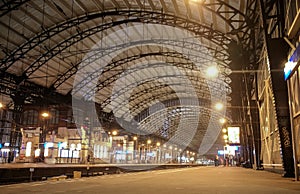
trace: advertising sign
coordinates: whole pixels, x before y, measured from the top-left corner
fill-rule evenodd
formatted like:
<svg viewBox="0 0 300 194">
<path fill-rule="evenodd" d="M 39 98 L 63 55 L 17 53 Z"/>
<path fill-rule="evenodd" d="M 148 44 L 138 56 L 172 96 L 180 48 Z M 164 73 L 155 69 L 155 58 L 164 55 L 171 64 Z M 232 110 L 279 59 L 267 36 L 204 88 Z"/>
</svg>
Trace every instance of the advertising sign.
<svg viewBox="0 0 300 194">
<path fill-rule="evenodd" d="M 228 138 L 229 144 L 240 144 L 240 127 L 228 127 Z"/>
</svg>

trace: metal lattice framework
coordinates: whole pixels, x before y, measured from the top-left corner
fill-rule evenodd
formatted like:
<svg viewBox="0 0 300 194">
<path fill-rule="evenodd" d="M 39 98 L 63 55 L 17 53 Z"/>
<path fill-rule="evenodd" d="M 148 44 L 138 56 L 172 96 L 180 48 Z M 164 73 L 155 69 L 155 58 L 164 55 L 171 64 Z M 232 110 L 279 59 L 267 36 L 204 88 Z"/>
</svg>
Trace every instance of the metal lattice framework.
<svg viewBox="0 0 300 194">
<path fill-rule="evenodd" d="M 51 85 L 55 88 L 57 88 L 67 80 L 77 73 L 80 64 L 89 64 L 95 61 L 101 57 L 101 56 L 106 55 L 116 50 L 123 48 L 127 43 L 111 48 L 100 49 L 92 53 L 94 54 L 82 60 L 75 64 L 69 69 L 57 78 L 55 82 Z M 109 70 L 114 67 L 119 65 L 128 63 L 128 62 L 142 58 L 148 56 L 156 56 L 177 57 L 186 58 L 180 53 L 174 51 L 172 52 L 157 51 L 155 52 L 150 52 L 138 54 L 131 56 L 126 56 L 126 58 L 122 59 L 116 61 L 114 60 L 103 69 L 104 72 Z M 207 52 L 201 51 L 202 45 L 198 45 L 192 42 L 175 40 L 158 40 L 150 40 L 136 41 L 129 43 L 132 45 L 136 45 L 140 46 L 142 44 L 153 44 L 161 45 L 180 46 L 184 46 L 188 49 L 192 49 L 204 54 L 208 54 Z M 221 69 L 221 72 L 229 73 L 230 71 L 229 69 L 225 69 L 226 67 L 226 62 L 229 62 L 229 57 L 226 52 L 220 51 L 210 48 L 206 47 L 209 52 L 215 53 L 214 57 L 217 61 L 224 69 Z M 92 79 L 97 78 L 97 72 L 93 72 L 88 76 Z M 196 58 L 196 60 L 203 60 L 203 58 L 198 56 L 188 56 L 191 57 Z M 76 88 L 82 88 L 86 83 L 79 83 L 79 86 Z M 82 68 L 85 66 L 83 65 L 80 67 Z M 74 94 L 77 92 L 73 90 Z"/>
<path fill-rule="evenodd" d="M 184 28 L 200 36 L 208 39 L 221 47 L 225 47 L 230 41 L 225 35 L 217 31 L 185 19 L 171 15 L 157 12 L 140 11 L 128 10 L 120 11 L 104 12 L 86 15 L 82 17 L 67 21 L 39 34 L 35 37 L 24 44 L 20 47 L 4 60 L 2 60 L 1 67 L 3 70 L 7 70 L 14 62 L 25 56 L 29 51 L 61 32 L 68 30 L 68 28 L 75 27 L 83 23 L 96 18 L 100 18 L 110 16 L 121 16 L 127 19 L 119 21 L 108 21 L 108 23 L 78 31 L 74 34 L 53 47 L 49 48 L 24 71 L 25 75 L 30 76 L 43 65 L 52 58 L 79 41 L 81 41 L 85 38 L 112 27 L 133 22 L 152 23 L 157 23 L 167 25 L 171 25 Z"/>
<path fill-rule="evenodd" d="M 1 7 L 0 5 L 0 17 L 2 17 L 3 16 L 11 13 L 11 11 L 15 10 L 19 7 L 21 6 L 25 3 L 29 1 L 30 0 L 15 0 L 5 1 L 5 0 L 2 3 Z"/>
<path fill-rule="evenodd" d="M 230 42 L 237 42 L 252 53 L 254 49 L 253 32 L 256 0 L 229 1 L 215 0 L 196 2 L 185 0 L 173 0 L 167 1 L 149 0 L 143 1 L 139 0 L 89 1 L 76 0 L 70 1 L 55 1 L 21 0 L 17 1 L 3 1 L 0 5 L 0 25 L 4 28 L 0 33 L 0 44 L 1 93 L 12 97 L 22 92 L 27 103 L 35 103 L 54 95 L 56 102 L 60 102 L 73 96 L 80 97 L 76 100 L 94 100 L 103 111 L 103 115 L 111 115 L 112 110 L 123 119 L 130 122 L 130 118 L 139 117 L 152 106 L 160 102 L 173 101 L 187 99 L 188 104 L 177 104 L 181 111 L 181 117 L 175 115 L 168 130 L 172 133 L 178 128 L 178 119 L 182 120 L 184 124 L 194 123 L 200 126 L 193 139 L 186 139 L 184 134 L 179 135 L 183 145 L 188 145 L 197 149 L 202 146 L 202 154 L 209 150 L 209 146 L 202 145 L 204 139 L 213 142 L 217 139 L 208 131 L 210 127 L 221 128 L 216 122 L 222 114 L 215 113 L 211 106 L 218 100 L 226 102 L 231 99 L 226 95 L 231 94 L 230 81 L 228 76 L 231 72 L 229 65 L 230 59 L 227 49 Z M 205 69 L 211 63 L 216 65 L 221 73 L 216 80 L 205 80 Z M 120 101 L 116 96 L 126 96 L 128 92 L 132 92 L 128 100 L 130 109 L 124 110 L 125 101 Z M 163 120 L 163 116 L 157 116 L 158 112 L 150 114 L 146 117 L 155 120 L 159 123 Z M 138 120 L 144 128 L 139 130 L 152 131 L 150 124 L 145 125 L 145 118 Z M 205 119 L 197 121 L 191 115 L 197 115 L 198 110 L 198 115 L 205 114 Z M 163 115 L 170 110 L 169 106 L 159 111 Z M 126 87 L 118 86 L 120 79 L 124 81 Z M 193 111 L 187 111 L 186 107 L 194 106 Z M 175 71 L 183 71 L 182 75 Z"/>
</svg>

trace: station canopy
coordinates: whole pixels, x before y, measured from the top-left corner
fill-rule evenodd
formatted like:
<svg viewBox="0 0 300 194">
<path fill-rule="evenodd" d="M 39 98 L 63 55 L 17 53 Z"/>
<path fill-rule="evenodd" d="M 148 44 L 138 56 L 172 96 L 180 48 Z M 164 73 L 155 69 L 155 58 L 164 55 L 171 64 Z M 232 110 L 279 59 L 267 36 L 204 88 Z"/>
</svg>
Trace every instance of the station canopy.
<svg viewBox="0 0 300 194">
<path fill-rule="evenodd" d="M 25 0 L 11 1 L 0 2 L 0 18 L 1 100 L 8 104 L 21 93 L 27 103 L 35 103 L 39 97 L 45 97 L 45 92 L 62 96 L 72 96 L 74 102 L 83 101 L 96 103 L 103 112 L 113 114 L 117 122 L 129 133 L 134 134 L 158 136 L 169 142 L 196 150 L 200 154 L 206 154 L 211 150 L 219 137 L 222 126 L 219 121 L 221 117 L 231 120 L 226 107 L 230 105 L 231 83 L 229 76 L 232 72 L 227 46 L 233 42 L 249 42 L 250 34 L 247 13 L 254 6 L 253 1 L 247 0 L 90 0 Z M 225 107 L 221 110 L 215 109 L 216 103 L 222 103 Z"/>
</svg>

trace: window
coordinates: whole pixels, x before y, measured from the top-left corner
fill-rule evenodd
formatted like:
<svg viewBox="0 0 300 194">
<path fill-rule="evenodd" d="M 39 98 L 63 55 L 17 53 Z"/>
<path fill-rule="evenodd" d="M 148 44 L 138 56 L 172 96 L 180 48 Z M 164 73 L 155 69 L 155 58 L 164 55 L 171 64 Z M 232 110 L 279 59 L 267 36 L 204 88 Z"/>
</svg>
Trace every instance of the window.
<svg viewBox="0 0 300 194">
<path fill-rule="evenodd" d="M 38 111 L 34 110 L 28 110 L 29 111 L 25 111 L 23 114 L 23 124 L 26 125 L 36 125 L 38 122 Z"/>
<path fill-rule="evenodd" d="M 59 122 L 59 111 L 55 109 L 52 109 L 50 112 L 50 124 L 58 124 Z"/>
<path fill-rule="evenodd" d="M 300 8 L 300 0 L 294 1 L 296 0 L 287 0 L 289 1 L 285 1 L 286 5 L 286 17 L 285 21 L 286 25 L 286 29 L 289 31 L 291 27 L 292 23 L 293 23 L 298 11 Z"/>
</svg>

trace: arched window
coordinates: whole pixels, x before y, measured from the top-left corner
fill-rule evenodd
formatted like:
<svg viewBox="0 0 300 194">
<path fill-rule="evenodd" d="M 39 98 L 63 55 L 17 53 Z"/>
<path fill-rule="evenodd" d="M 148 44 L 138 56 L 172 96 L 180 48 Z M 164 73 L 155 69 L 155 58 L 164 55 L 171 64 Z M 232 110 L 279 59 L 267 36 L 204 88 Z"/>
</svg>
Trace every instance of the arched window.
<svg viewBox="0 0 300 194">
<path fill-rule="evenodd" d="M 84 122 L 84 117 L 85 119 L 84 115 L 84 111 L 79 108 L 75 107 L 73 107 L 73 119 L 72 119 L 74 123 L 79 123 L 83 124 Z"/>
<path fill-rule="evenodd" d="M 50 124 L 58 124 L 59 122 L 59 111 L 55 109 L 52 109 L 50 112 L 50 121 L 49 119 Z"/>
<path fill-rule="evenodd" d="M 67 122 L 70 123 L 74 123 L 75 121 L 73 115 L 73 110 L 71 109 L 69 109 L 67 113 Z"/>
<path fill-rule="evenodd" d="M 38 122 L 38 111 L 34 110 L 26 110 L 28 111 L 24 111 L 23 116 L 23 124 L 26 125 L 36 125 Z"/>
</svg>

